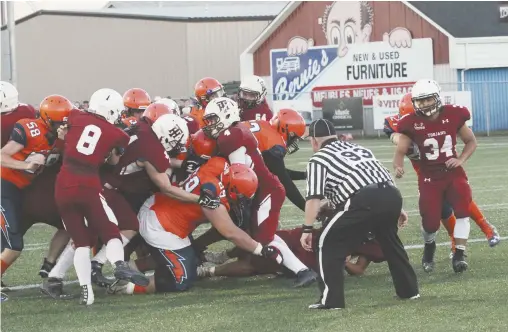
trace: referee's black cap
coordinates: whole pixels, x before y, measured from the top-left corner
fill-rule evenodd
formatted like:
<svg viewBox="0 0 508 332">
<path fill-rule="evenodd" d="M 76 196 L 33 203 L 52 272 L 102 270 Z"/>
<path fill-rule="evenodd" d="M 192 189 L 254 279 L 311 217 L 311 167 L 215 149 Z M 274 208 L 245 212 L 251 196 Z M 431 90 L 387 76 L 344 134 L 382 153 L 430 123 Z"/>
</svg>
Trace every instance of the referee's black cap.
<svg viewBox="0 0 508 332">
<path fill-rule="evenodd" d="M 336 135 L 336 131 L 334 125 L 331 121 L 324 119 L 317 119 L 319 120 L 314 120 L 309 126 L 309 137 L 323 137 L 334 136 Z"/>
</svg>

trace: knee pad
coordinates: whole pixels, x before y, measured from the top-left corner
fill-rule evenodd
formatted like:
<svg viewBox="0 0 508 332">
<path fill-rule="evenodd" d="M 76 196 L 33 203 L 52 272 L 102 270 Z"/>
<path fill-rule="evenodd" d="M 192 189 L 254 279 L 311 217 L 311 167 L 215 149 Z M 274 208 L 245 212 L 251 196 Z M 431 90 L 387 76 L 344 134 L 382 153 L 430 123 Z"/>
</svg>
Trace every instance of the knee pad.
<svg viewBox="0 0 508 332">
<path fill-rule="evenodd" d="M 468 239 L 470 231 L 470 222 L 468 217 L 464 218 L 457 218 L 454 230 L 454 238 L 459 239 Z"/>
</svg>

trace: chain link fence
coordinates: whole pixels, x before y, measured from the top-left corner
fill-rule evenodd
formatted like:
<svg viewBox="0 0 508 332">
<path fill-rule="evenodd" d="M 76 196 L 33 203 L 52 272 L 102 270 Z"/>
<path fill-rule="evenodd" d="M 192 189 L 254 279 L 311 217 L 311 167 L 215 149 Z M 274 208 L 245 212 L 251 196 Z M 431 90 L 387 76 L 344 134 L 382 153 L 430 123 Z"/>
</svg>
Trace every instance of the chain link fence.
<svg viewBox="0 0 508 332">
<path fill-rule="evenodd" d="M 487 82 L 464 82 L 440 83 L 444 95 L 443 100 L 444 104 L 457 103 L 470 108 L 473 120 L 472 127 L 474 132 L 487 135 L 508 133 L 508 81 L 489 81 Z M 402 95 L 410 91 L 412 83 L 395 85 L 391 84 L 380 86 L 346 87 L 328 88 L 330 89 L 316 88 L 310 92 L 304 92 L 297 95 L 290 91 L 280 95 L 268 94 L 267 99 L 274 112 L 286 107 L 299 111 L 308 123 L 322 117 L 321 104 L 323 99 L 334 98 L 363 97 L 363 130 L 353 131 L 351 133 L 369 136 L 378 136 L 383 135 L 382 130 L 375 129 L 374 122 L 374 116 L 373 97 L 377 95 Z M 466 91 L 470 93 L 455 94 L 455 92 Z"/>
</svg>

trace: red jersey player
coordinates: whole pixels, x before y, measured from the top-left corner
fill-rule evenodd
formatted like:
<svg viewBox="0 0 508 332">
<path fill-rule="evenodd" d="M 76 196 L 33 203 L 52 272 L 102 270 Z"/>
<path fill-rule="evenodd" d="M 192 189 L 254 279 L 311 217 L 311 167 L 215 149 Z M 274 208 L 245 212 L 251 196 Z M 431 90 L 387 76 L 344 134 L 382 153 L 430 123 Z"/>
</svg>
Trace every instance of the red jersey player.
<svg viewBox="0 0 508 332">
<path fill-rule="evenodd" d="M 11 84 L 0 80 L 0 102 L 1 124 L 1 148 L 8 142 L 13 128 L 16 122 L 22 119 L 36 119 L 36 110 L 30 105 L 19 103 L 17 89 Z"/>
<path fill-rule="evenodd" d="M 309 269 L 294 255 L 281 238 L 275 235 L 278 226 L 280 214 L 285 197 L 285 190 L 278 178 L 269 171 L 258 148 L 258 143 L 255 137 L 249 129 L 240 123 L 239 109 L 237 103 L 228 98 L 223 97 L 214 99 L 207 105 L 203 119 L 205 123 L 203 130 L 208 136 L 217 139 L 218 153 L 226 157 L 231 164 L 241 163 L 254 169 L 259 180 L 259 188 L 252 205 L 252 216 L 250 225 L 253 238 L 264 244 L 269 244 L 280 252 L 275 258 L 295 273 L 298 279 L 297 285 L 304 286 L 316 280 L 317 275 Z"/>
<path fill-rule="evenodd" d="M 116 164 L 119 158 L 128 144 L 129 136 L 120 129 L 116 128 L 114 124 L 118 119 L 123 108 L 123 99 L 119 93 L 110 89 L 100 89 L 91 96 L 89 109 L 85 112 L 81 111 L 71 111 L 67 124 L 59 133 L 65 140 L 63 164 L 57 178 L 55 186 L 55 197 L 59 211 L 66 229 L 72 238 L 75 247 L 74 264 L 81 288 L 80 304 L 91 305 L 94 301 L 94 295 L 91 284 L 91 272 L 90 249 L 95 243 L 97 234 L 101 237 L 102 242 L 106 244 L 106 254 L 109 261 L 116 266 L 114 273 L 116 278 L 126 280 L 142 285 L 148 285 L 148 279 L 142 274 L 129 268 L 127 264 L 123 261 L 124 257 L 123 247 L 115 215 L 101 194 L 102 186 L 99 175 L 99 167 L 106 162 Z"/>
<path fill-rule="evenodd" d="M 424 232 L 425 246 L 422 262 L 424 269 L 431 270 L 434 264 L 435 242 L 435 234 L 439 228 L 443 198 L 451 204 L 457 219 L 454 231 L 456 248 L 452 261 L 453 270 L 457 273 L 465 271 L 468 266 L 463 256 L 470 230 L 469 217 L 469 206 L 472 200 L 471 192 L 465 172 L 461 165 L 470 157 L 476 148 L 476 139 L 470 128 L 466 125 L 466 121 L 470 119 L 470 113 L 466 108 L 454 105 L 441 105 L 441 89 L 435 81 L 429 80 L 420 80 L 412 88 L 412 100 L 415 112 L 405 116 L 398 123 L 399 140 L 393 163 L 397 178 L 401 178 L 404 174 L 403 163 L 404 158 L 413 142 L 418 146 L 420 153 L 420 172 L 418 176 L 418 185 L 420 194 L 419 205 Z M 465 145 L 461 155 L 457 158 L 456 145 L 457 134 L 464 141 Z"/>
<path fill-rule="evenodd" d="M 245 78 L 242 81 L 239 88 L 238 99 L 238 103 L 240 110 L 240 117 L 242 121 L 260 120 L 269 121 L 273 118 L 273 114 L 266 101 L 266 96 L 267 92 L 264 80 L 261 77 L 253 75 Z"/>
<path fill-rule="evenodd" d="M 53 95 L 45 98 L 40 104 L 41 114 L 40 119 L 21 119 L 15 125 L 9 141 L 1 150 L 1 192 L 2 222 L 1 226 L 2 236 L 1 271 L 2 275 L 5 271 L 19 256 L 23 248 L 23 241 L 22 226 L 20 218 L 22 205 L 22 194 L 24 190 L 40 172 L 44 165 L 50 166 L 58 160 L 60 154 L 55 150 L 56 142 L 56 128 L 66 120 L 73 107 L 72 102 L 61 96 Z"/>
</svg>

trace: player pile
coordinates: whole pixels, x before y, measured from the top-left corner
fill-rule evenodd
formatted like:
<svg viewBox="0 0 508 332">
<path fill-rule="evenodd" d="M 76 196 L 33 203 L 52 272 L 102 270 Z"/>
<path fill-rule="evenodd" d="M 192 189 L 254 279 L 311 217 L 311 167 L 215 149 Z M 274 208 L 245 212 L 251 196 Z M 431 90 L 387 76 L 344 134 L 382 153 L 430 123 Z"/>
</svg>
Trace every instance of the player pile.
<svg viewBox="0 0 508 332">
<path fill-rule="evenodd" d="M 317 279 L 314 253 L 305 251 L 300 244 L 301 229 L 278 231 L 280 212 L 286 197 L 304 212 L 305 201 L 293 181 L 306 179 L 306 172 L 287 170 L 283 157 L 298 150 L 298 142 L 306 132 L 304 119 L 293 109 L 281 109 L 274 118 L 265 100 L 266 89 L 262 78 L 252 76 L 242 82 L 237 103 L 225 96 L 223 87 L 216 79 L 204 78 L 195 85 L 196 105 L 181 110 L 172 99 L 162 99 L 152 103 L 148 94 L 142 89 L 130 89 L 122 96 L 112 89 L 99 89 L 91 96 L 88 111 L 77 110 L 67 98 L 57 95 L 48 96 L 41 102 L 38 116 L 31 106 L 18 103 L 18 91 L 10 83 L 1 82 L 2 142 L 2 239 L 1 276 L 20 255 L 23 248 L 23 235 L 37 221 L 57 227 L 39 274 L 44 278 L 40 291 L 56 299 L 70 298 L 63 290 L 63 278 L 73 264 L 81 287 L 80 304 L 91 305 L 94 301 L 92 283 L 107 288 L 109 293 L 131 294 L 180 291 L 189 289 L 200 276 L 246 276 L 254 274 L 286 272 L 296 277 L 295 287 L 307 286 Z M 367 240 L 351 254 L 360 258 L 347 263 L 348 273 L 361 274 L 370 261 L 383 261 L 383 255 L 374 239 Z M 435 244 L 433 235 L 440 223 L 432 223 L 426 228 L 424 266 L 432 267 Z M 220 253 L 206 252 L 207 246 L 224 238 L 235 244 L 233 249 Z M 491 246 L 499 243 L 499 236 L 493 227 L 485 221 Z M 114 281 L 103 276 L 102 267 L 108 260 L 114 267 Z M 191 235 L 199 225 L 206 222 L 212 226 L 207 232 L 195 239 Z M 450 126 L 456 121 L 465 121 L 465 116 L 449 116 Z M 459 236 L 455 252 L 463 251 L 465 243 Z M 447 228 L 454 234 L 449 210 Z M 205 261 L 220 265 L 203 267 Z M 135 250 L 137 259 L 133 261 L 129 258 Z M 149 278 L 146 271 L 155 271 Z M 388 134 L 395 140 L 394 131 Z M 456 210 L 455 201 L 449 201 Z"/>
</svg>

